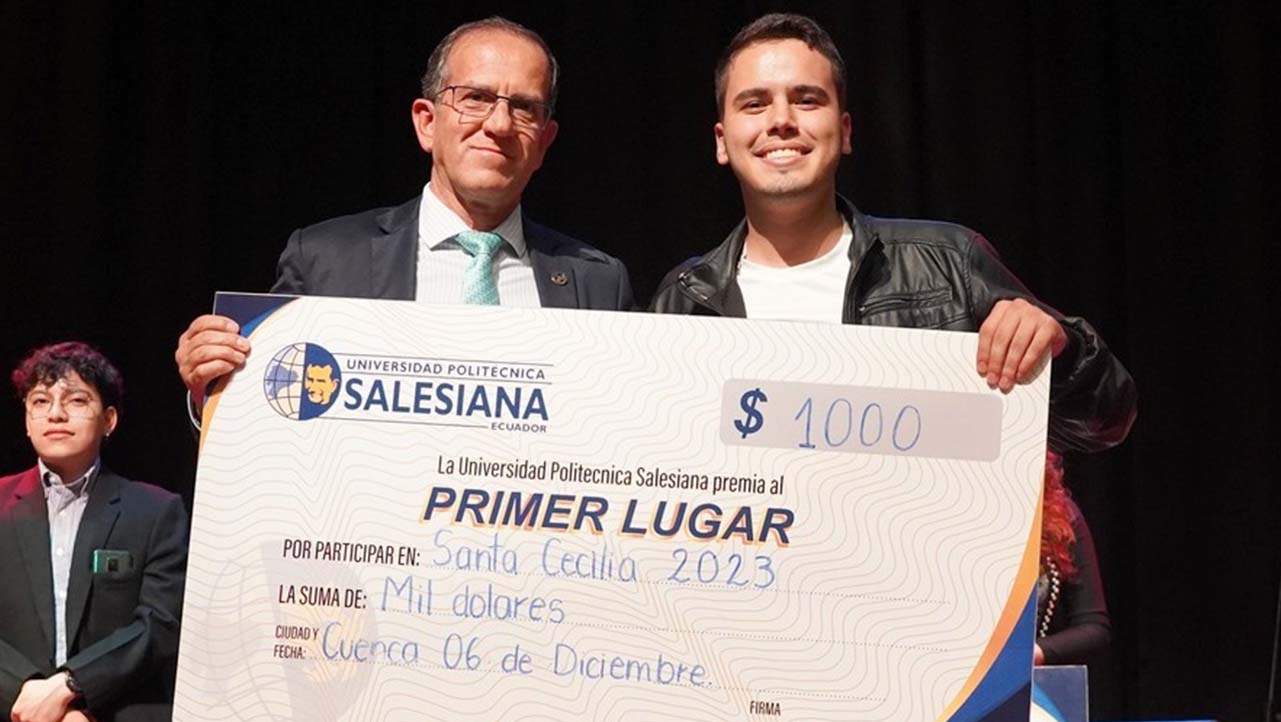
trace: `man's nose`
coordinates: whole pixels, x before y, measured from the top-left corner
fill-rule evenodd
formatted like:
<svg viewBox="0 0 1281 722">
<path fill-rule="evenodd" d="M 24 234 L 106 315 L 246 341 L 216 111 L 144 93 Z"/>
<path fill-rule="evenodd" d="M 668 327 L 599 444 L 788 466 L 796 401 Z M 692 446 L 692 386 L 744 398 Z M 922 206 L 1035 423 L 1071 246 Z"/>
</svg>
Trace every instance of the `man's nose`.
<svg viewBox="0 0 1281 722">
<path fill-rule="evenodd" d="M 64 421 L 68 419 L 68 415 L 64 404 L 61 399 L 55 398 L 51 400 L 47 418 L 51 421 Z"/>
<path fill-rule="evenodd" d="M 513 133 L 515 128 L 508 100 L 501 97 L 495 104 L 484 124 L 485 129 L 493 135 L 509 135 Z"/>
<path fill-rule="evenodd" d="M 770 104 L 768 112 L 769 130 L 779 135 L 787 136 L 795 132 L 797 127 L 794 108 L 786 98 L 779 98 Z"/>
</svg>

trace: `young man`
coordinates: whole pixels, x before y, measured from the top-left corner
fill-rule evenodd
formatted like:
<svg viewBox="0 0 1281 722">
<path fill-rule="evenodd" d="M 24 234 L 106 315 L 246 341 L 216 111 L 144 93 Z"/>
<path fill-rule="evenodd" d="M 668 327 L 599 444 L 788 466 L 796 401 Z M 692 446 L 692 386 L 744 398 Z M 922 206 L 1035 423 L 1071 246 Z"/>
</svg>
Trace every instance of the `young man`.
<svg viewBox="0 0 1281 722">
<path fill-rule="evenodd" d="M 741 29 L 723 54 L 715 75 L 720 120 L 715 126 L 717 162 L 731 167 L 740 184 L 747 217 L 720 246 L 668 273 L 651 306 L 657 312 L 805 320 L 980 332 L 977 372 L 993 387 L 1008 391 L 1052 356 L 1050 443 L 1056 449 L 1095 450 L 1119 443 L 1127 434 L 1135 414 L 1135 389 L 1130 376 L 1084 319 L 1064 317 L 1041 303 L 1002 265 L 981 235 L 952 224 L 867 217 L 835 192 L 836 173 L 841 157 L 851 152 L 851 120 L 845 106 L 845 64 L 826 32 L 808 17 L 771 13 Z"/>
<path fill-rule="evenodd" d="M 417 300 L 421 302 L 628 310 L 634 305 L 629 278 L 622 262 L 592 247 L 526 219 L 520 209 L 521 194 L 559 132 L 554 115 L 559 69 L 553 54 L 537 32 L 498 17 L 464 24 L 445 37 L 431 54 L 422 83 L 422 97 L 412 102 L 411 116 L 418 143 L 432 158 L 431 177 L 421 196 L 402 205 L 334 219 L 294 232 L 280 258 L 273 293 Z M 196 319 L 180 337 L 175 359 L 185 384 L 198 400 L 209 382 L 243 365 L 250 346 L 230 319 L 207 314 Z"/>
<path fill-rule="evenodd" d="M 117 428 L 123 387 L 120 374 L 104 356 L 84 343 L 69 342 L 37 349 L 12 373 L 13 384 L 25 408 L 27 432 L 37 457 L 36 467 L 0 480 L 0 603 L 0 709 L 15 722 L 94 720 L 170 720 L 188 537 L 187 514 L 179 497 L 156 487 L 124 479 L 103 466 L 99 455 L 103 442 Z"/>
</svg>

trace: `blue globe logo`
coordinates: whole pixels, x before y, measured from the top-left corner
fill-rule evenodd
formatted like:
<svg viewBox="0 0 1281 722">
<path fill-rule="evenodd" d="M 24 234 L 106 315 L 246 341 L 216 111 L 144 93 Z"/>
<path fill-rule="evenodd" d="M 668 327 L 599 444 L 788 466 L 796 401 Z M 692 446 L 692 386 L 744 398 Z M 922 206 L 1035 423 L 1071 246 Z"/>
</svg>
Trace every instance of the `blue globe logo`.
<svg viewBox="0 0 1281 722">
<path fill-rule="evenodd" d="M 316 344 L 296 343 L 279 350 L 269 362 L 264 377 L 264 394 L 271 407 L 283 417 L 293 420 L 306 420 L 318 417 L 330 408 L 336 400 L 341 383 L 341 374 L 339 365 L 331 353 Z"/>
</svg>

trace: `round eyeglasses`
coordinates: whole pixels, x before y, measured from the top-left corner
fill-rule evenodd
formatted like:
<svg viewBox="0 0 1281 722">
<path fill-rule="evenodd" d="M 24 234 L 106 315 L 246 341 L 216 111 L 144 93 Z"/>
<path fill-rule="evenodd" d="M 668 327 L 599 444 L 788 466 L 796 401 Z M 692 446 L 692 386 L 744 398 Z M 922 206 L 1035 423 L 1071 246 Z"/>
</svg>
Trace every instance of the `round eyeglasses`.
<svg viewBox="0 0 1281 722">
<path fill-rule="evenodd" d="M 98 406 L 94 397 L 86 392 L 78 391 L 62 396 L 55 396 L 40 392 L 34 392 L 25 399 L 25 405 L 28 416 L 34 420 L 44 419 L 54 415 L 56 409 L 60 409 L 63 414 L 70 418 L 93 418 L 98 412 Z"/>
</svg>

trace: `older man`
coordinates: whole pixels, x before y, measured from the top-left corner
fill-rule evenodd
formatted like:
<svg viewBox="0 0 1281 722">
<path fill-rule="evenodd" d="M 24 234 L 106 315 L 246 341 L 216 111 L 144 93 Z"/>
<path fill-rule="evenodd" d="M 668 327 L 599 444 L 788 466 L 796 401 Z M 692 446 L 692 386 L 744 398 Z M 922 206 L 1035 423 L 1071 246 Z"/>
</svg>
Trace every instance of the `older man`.
<svg viewBox="0 0 1281 722">
<path fill-rule="evenodd" d="M 414 300 L 421 302 L 625 310 L 634 305 L 627 271 L 616 258 L 527 219 L 520 209 L 521 194 L 558 133 L 554 115 L 559 65 L 541 36 L 514 22 L 497 17 L 461 25 L 444 38 L 430 55 L 421 94 L 411 105 L 412 123 L 421 148 L 432 155 L 431 177 L 421 196 L 402 205 L 334 219 L 293 232 L 280 258 L 273 292 L 299 294 Z M 182 379 L 198 400 L 208 382 L 241 366 L 250 348 L 231 319 L 207 314 L 196 319 L 181 336 L 175 356 Z"/>
<path fill-rule="evenodd" d="M 1119 443 L 1127 434 L 1136 412 L 1133 380 L 1085 320 L 1063 316 L 1041 303 L 1002 265 L 982 235 L 949 223 L 878 218 L 863 214 L 836 193 L 836 176 L 841 157 L 851 152 L 851 119 L 845 104 L 846 77 L 842 59 L 827 33 L 808 17 L 772 13 L 743 28 L 726 49 L 714 74 L 720 120 L 715 126 L 716 161 L 731 168 L 738 179 L 747 217 L 718 247 L 670 272 L 651 303 L 657 312 L 701 314 L 972 331 L 980 332 L 976 370 L 992 386 L 1008 391 L 1052 357 L 1050 439 L 1053 447 L 1092 450 Z"/>
</svg>

